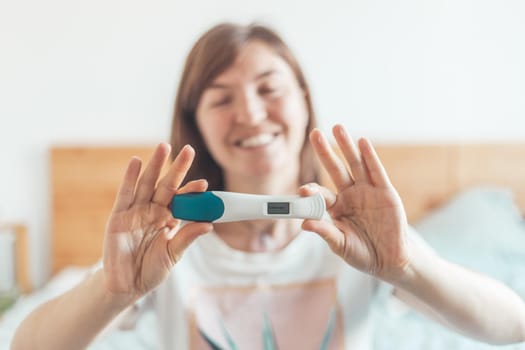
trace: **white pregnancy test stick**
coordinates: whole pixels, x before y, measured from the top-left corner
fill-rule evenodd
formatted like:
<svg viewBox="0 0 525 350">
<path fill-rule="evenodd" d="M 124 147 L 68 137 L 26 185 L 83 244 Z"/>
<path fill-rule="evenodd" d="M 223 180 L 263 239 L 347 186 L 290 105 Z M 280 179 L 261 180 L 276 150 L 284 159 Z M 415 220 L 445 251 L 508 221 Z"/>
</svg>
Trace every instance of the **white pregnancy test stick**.
<svg viewBox="0 0 525 350">
<path fill-rule="evenodd" d="M 306 197 L 295 195 L 281 196 L 248 194 L 222 191 L 209 191 L 207 192 L 199 192 L 176 195 L 172 198 L 171 207 L 172 214 L 176 218 L 190 221 L 211 222 L 226 222 L 248 220 L 282 218 L 321 219 L 326 210 L 325 201 L 320 193 Z"/>
</svg>

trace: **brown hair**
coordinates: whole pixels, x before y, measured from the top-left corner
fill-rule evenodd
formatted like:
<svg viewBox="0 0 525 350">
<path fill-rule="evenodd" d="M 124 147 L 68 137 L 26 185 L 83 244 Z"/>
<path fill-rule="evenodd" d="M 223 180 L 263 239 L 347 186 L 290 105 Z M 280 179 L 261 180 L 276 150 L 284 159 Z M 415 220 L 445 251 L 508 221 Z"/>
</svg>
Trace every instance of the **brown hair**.
<svg viewBox="0 0 525 350">
<path fill-rule="evenodd" d="M 208 180 L 210 190 L 224 190 L 223 171 L 210 154 L 198 129 L 196 121 L 196 110 L 202 94 L 218 75 L 225 71 L 235 60 L 243 45 L 255 40 L 263 42 L 273 49 L 291 68 L 305 94 L 306 103 L 309 116 L 305 136 L 316 126 L 315 118 L 309 89 L 303 74 L 296 59 L 289 48 L 275 32 L 265 26 L 254 24 L 245 26 L 228 23 L 223 23 L 213 27 L 201 36 L 195 44 L 187 57 L 177 93 L 172 125 L 171 142 L 173 150 L 172 154 L 176 155 L 185 144 L 190 144 L 196 151 L 195 160 L 186 178 L 186 182 L 197 179 L 204 178 Z M 319 181 L 320 168 L 306 136 L 301 151 L 300 184 Z"/>
</svg>

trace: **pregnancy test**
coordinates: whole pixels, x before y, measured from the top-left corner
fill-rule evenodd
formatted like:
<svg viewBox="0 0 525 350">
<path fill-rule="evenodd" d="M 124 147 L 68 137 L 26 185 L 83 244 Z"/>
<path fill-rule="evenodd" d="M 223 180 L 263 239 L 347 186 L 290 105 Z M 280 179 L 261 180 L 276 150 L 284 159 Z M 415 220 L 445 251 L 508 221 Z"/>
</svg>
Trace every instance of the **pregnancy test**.
<svg viewBox="0 0 525 350">
<path fill-rule="evenodd" d="M 248 220 L 282 218 L 321 219 L 324 214 L 326 208 L 324 199 L 320 193 L 306 197 L 295 195 L 281 196 L 249 194 L 220 191 L 208 191 L 206 192 L 197 192 L 175 195 L 170 206 L 173 217 L 184 220 L 202 222 L 211 222 L 215 223 Z"/>
</svg>

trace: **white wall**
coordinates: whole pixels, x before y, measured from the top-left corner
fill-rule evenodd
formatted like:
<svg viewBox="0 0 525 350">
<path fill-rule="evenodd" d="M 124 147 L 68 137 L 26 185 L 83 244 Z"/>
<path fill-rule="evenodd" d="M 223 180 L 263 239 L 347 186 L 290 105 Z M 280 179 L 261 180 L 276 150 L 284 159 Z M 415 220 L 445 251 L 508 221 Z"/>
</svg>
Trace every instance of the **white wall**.
<svg viewBox="0 0 525 350">
<path fill-rule="evenodd" d="M 344 122 L 355 136 L 366 135 L 377 141 L 450 141 L 525 140 L 525 2 L 518 0 L 403 0 L 321 1 L 271 0 L 249 3 L 242 0 L 143 1 L 94 0 L 87 2 L 59 0 L 0 0 L 0 220 L 19 220 L 27 223 L 30 230 L 33 280 L 39 285 L 48 277 L 49 231 L 48 149 L 53 144 L 73 143 L 80 144 L 151 143 L 167 139 L 174 94 L 183 59 L 194 39 L 208 26 L 222 20 L 247 22 L 258 20 L 277 28 L 296 51 L 312 85 L 317 109 L 326 128 L 336 122 Z"/>
</svg>

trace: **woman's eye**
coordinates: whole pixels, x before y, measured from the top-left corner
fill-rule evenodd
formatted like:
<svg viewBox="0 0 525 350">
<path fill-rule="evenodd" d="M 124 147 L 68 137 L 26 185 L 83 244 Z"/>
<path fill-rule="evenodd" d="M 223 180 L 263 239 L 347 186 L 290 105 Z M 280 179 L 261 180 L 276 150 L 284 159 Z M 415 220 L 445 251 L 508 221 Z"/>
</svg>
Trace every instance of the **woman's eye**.
<svg viewBox="0 0 525 350">
<path fill-rule="evenodd" d="M 267 94 L 272 94 L 277 93 L 278 89 L 276 87 L 270 86 L 264 86 L 266 87 L 262 87 L 259 89 L 259 93 L 264 95 Z"/>
<path fill-rule="evenodd" d="M 229 96 L 226 96 L 217 100 L 212 103 L 212 107 L 216 107 L 223 106 L 229 104 L 232 100 L 233 99 Z"/>
</svg>

